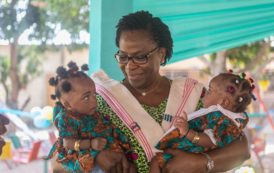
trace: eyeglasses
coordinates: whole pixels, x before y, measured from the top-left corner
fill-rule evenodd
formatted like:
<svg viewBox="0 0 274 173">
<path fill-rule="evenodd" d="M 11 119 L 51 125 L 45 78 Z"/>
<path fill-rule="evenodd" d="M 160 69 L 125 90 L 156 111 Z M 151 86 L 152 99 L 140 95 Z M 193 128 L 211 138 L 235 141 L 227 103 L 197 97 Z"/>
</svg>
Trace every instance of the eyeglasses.
<svg viewBox="0 0 274 173">
<path fill-rule="evenodd" d="M 116 59 L 118 63 L 123 64 L 127 64 L 130 59 L 134 62 L 132 63 L 139 64 L 146 64 L 148 61 L 149 56 L 151 56 L 152 55 L 154 51 L 158 49 L 158 47 L 155 48 L 147 53 L 142 55 L 132 56 L 131 57 L 125 54 L 119 54 L 122 52 L 118 51 L 115 55 L 115 59 Z"/>
</svg>

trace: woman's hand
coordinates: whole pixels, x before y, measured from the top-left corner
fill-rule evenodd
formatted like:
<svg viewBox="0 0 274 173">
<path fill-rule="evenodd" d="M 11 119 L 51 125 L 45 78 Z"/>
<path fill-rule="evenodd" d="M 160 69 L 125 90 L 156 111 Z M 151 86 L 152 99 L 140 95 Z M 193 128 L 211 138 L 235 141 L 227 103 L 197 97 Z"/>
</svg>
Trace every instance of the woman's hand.
<svg viewBox="0 0 274 173">
<path fill-rule="evenodd" d="M 7 131 L 5 125 L 9 124 L 9 119 L 2 115 L 0 115 L 0 135 L 2 135 Z M 5 142 L 1 136 L 0 137 L 0 156 L 2 153 L 2 148 L 5 144 Z"/>
<path fill-rule="evenodd" d="M 174 126 L 179 129 L 180 133 L 181 138 L 182 137 L 186 135 L 187 135 L 188 131 L 189 131 L 189 127 L 187 119 L 187 115 L 186 112 L 183 112 L 183 116 L 179 117 L 176 117 L 175 121 Z"/>
<path fill-rule="evenodd" d="M 123 153 L 119 153 L 107 150 L 103 150 L 97 155 L 96 160 L 95 160 L 99 167 L 106 173 L 137 173 L 136 169 L 134 165 L 128 162 L 128 161 Z"/>
<path fill-rule="evenodd" d="M 190 153 L 184 152 L 180 150 L 174 149 L 169 149 L 165 152 L 173 155 L 173 157 L 164 167 L 162 171 L 164 172 L 162 173 L 182 173 L 180 172 L 189 173 L 198 173 L 196 172 L 202 173 L 206 173 L 207 171 L 206 166 L 207 160 L 203 155 L 199 154 Z"/>
</svg>

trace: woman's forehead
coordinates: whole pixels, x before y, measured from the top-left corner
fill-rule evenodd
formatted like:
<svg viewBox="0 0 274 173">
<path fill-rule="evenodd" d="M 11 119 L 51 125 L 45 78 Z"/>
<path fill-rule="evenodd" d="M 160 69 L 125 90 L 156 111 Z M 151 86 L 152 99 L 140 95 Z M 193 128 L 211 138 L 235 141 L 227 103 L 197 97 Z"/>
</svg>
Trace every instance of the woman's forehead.
<svg viewBox="0 0 274 173">
<path fill-rule="evenodd" d="M 143 49 L 148 47 L 148 45 L 152 45 L 155 44 L 155 43 L 150 35 L 147 31 L 142 30 L 138 30 L 136 31 L 128 31 L 122 32 L 120 39 L 119 45 L 119 49 L 122 51 L 134 49 Z"/>
</svg>

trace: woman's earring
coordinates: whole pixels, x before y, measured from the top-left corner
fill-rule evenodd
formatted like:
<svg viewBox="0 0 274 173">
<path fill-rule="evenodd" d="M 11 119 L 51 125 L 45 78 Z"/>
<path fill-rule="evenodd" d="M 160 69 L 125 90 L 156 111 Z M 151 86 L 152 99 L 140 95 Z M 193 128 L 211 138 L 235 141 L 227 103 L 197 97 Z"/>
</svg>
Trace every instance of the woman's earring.
<svg viewBox="0 0 274 173">
<path fill-rule="evenodd" d="M 165 64 L 165 59 L 163 57 L 161 60 L 161 64 Z"/>
</svg>

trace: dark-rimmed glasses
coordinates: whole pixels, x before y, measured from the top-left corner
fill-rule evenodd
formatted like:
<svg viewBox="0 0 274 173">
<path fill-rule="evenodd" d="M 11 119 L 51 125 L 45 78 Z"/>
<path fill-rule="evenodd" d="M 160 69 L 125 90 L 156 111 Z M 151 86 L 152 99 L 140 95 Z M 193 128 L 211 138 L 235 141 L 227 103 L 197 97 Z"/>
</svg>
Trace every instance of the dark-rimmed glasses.
<svg viewBox="0 0 274 173">
<path fill-rule="evenodd" d="M 147 53 L 142 55 L 130 56 L 129 56 L 125 54 L 119 54 L 122 52 L 118 51 L 115 55 L 115 59 L 116 59 L 118 63 L 123 64 L 127 64 L 130 59 L 131 59 L 133 63 L 138 64 L 146 64 L 148 61 L 149 56 L 153 54 L 154 51 L 158 49 L 158 47 L 155 48 Z"/>
</svg>

